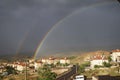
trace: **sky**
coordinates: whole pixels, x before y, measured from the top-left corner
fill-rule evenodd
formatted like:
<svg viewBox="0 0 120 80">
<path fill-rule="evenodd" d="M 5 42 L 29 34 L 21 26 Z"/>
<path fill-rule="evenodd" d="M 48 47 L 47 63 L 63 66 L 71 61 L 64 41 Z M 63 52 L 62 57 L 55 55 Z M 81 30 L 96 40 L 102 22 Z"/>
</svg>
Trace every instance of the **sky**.
<svg viewBox="0 0 120 80">
<path fill-rule="evenodd" d="M 105 49 L 112 49 L 119 48 L 120 46 L 120 40 L 119 35 L 120 35 L 119 31 L 120 27 L 119 28 L 120 22 L 119 24 L 120 18 L 120 5 L 117 1 L 117 0 L 68 0 L 0 0 L 0 55 L 13 54 L 13 55 L 18 54 L 25 54 L 34 55 L 37 49 L 38 50 L 37 54 L 41 55 L 61 52 L 74 51 L 84 51 L 88 50 Z M 39 46 L 42 42 L 41 47 L 39 47 Z"/>
</svg>

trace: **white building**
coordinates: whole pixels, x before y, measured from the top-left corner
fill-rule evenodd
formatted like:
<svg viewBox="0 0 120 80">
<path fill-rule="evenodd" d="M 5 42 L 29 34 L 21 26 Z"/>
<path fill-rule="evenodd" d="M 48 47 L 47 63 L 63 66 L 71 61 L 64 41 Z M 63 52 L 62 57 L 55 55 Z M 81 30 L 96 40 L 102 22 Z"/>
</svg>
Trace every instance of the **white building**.
<svg viewBox="0 0 120 80">
<path fill-rule="evenodd" d="M 23 71 L 25 69 L 25 65 L 20 64 L 18 65 L 17 65 L 16 69 L 19 71 Z"/>
<path fill-rule="evenodd" d="M 35 59 L 29 59 L 29 63 L 31 63 L 35 62 Z"/>
<path fill-rule="evenodd" d="M 102 66 L 103 64 L 103 62 L 107 62 L 108 64 L 108 60 L 105 56 L 99 55 L 95 55 L 97 56 L 93 56 L 92 61 L 91 59 L 90 64 L 91 68 L 94 68 L 95 64 L 96 65 Z"/>
<path fill-rule="evenodd" d="M 120 50 L 118 49 L 114 50 L 113 50 L 111 54 L 111 57 L 114 62 L 120 62 Z"/>
<path fill-rule="evenodd" d="M 70 60 L 65 57 L 65 58 L 60 59 L 60 63 L 63 64 L 67 64 L 65 63 L 70 64 Z"/>
<path fill-rule="evenodd" d="M 12 67 L 21 72 L 24 70 L 25 70 L 26 66 L 27 65 L 23 62 L 16 62 L 12 64 Z"/>
<path fill-rule="evenodd" d="M 49 58 L 44 59 L 46 58 L 44 58 L 41 60 L 43 64 L 57 64 L 59 62 L 62 64 L 67 64 L 65 63 L 70 64 L 70 60 L 65 57 L 66 58 L 60 58 L 62 59 L 51 57 Z"/>
<path fill-rule="evenodd" d="M 42 68 L 42 62 L 40 61 L 34 63 L 35 70 L 38 70 L 41 66 Z"/>
<path fill-rule="evenodd" d="M 0 65 L 0 73 L 3 73 L 3 70 L 6 68 L 4 66 Z"/>
<path fill-rule="evenodd" d="M 47 59 L 43 58 L 41 61 L 45 64 L 54 64 L 54 62 L 55 58 L 49 57 L 51 58 L 45 58 Z"/>
<path fill-rule="evenodd" d="M 44 57 L 41 61 L 43 62 L 41 63 L 48 64 L 57 64 L 60 60 L 56 58 L 52 57 L 48 58 L 45 59 Z"/>
</svg>

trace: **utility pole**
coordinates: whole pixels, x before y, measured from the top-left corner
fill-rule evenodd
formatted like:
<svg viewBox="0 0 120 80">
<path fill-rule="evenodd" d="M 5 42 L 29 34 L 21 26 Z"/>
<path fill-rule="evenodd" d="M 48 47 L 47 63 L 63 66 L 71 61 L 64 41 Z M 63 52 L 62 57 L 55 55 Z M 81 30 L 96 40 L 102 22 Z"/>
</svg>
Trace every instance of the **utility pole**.
<svg viewBox="0 0 120 80">
<path fill-rule="evenodd" d="M 78 68 L 77 67 L 78 67 L 77 64 L 76 65 L 76 75 L 77 73 Z"/>
<path fill-rule="evenodd" d="M 25 60 L 25 80 L 27 80 L 27 60 Z"/>
</svg>

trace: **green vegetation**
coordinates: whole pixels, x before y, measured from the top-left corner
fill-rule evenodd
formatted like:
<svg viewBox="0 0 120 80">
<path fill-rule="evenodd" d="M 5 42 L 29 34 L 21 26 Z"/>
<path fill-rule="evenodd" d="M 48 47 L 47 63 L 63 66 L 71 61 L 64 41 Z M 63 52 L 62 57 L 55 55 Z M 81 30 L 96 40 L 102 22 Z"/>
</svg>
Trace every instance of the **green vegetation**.
<svg viewBox="0 0 120 80">
<path fill-rule="evenodd" d="M 70 59 L 75 59 L 77 57 L 75 56 L 71 56 L 67 58 L 69 59 L 72 60 Z"/>
<path fill-rule="evenodd" d="M 84 72 L 83 74 L 87 76 L 89 78 L 90 78 L 94 75 L 96 75 L 100 72 L 97 70 L 90 70 L 92 69 L 89 70 Z"/>
<path fill-rule="evenodd" d="M 56 66 L 61 66 L 61 63 L 59 62 L 57 62 Z"/>
<path fill-rule="evenodd" d="M 96 65 L 95 64 L 94 68 L 100 68 L 102 66 Z"/>
<path fill-rule="evenodd" d="M 85 70 L 85 66 L 84 65 L 80 65 L 78 71 L 79 74 L 83 73 Z"/>
<path fill-rule="evenodd" d="M 14 70 L 16 69 L 10 66 L 6 66 L 6 72 L 8 72 L 8 76 L 10 74 L 17 74 L 16 70 Z"/>
<path fill-rule="evenodd" d="M 45 65 L 46 66 L 42 66 L 44 67 L 38 69 L 38 70 L 39 79 L 37 80 L 55 80 L 57 76 L 57 74 L 53 72 L 52 73 L 49 67 Z"/>
<path fill-rule="evenodd" d="M 79 65 L 78 72 L 80 74 L 85 72 L 85 67 L 86 67 L 90 66 L 90 62 L 86 62 L 83 64 Z"/>
<path fill-rule="evenodd" d="M 103 62 L 103 66 L 106 67 L 111 67 L 111 64 L 106 62 Z"/>
<path fill-rule="evenodd" d="M 111 56 L 108 56 L 108 58 L 109 64 L 112 60 Z"/>
<path fill-rule="evenodd" d="M 56 67 L 53 63 L 51 64 L 47 64 L 43 65 L 46 66 L 50 68 L 55 68 Z"/>
<path fill-rule="evenodd" d="M 112 66 L 109 62 L 107 63 L 108 62 L 103 62 L 103 63 L 102 67 L 101 65 L 95 65 L 94 68 L 101 68 L 106 67 L 110 68 Z"/>
<path fill-rule="evenodd" d="M 109 68 L 105 67 L 107 68 L 96 68 L 92 70 L 92 69 L 87 70 L 89 71 L 84 71 L 80 74 L 86 75 L 89 79 L 90 78 L 94 75 L 94 76 L 101 75 L 105 75 L 116 76 L 120 76 L 120 72 L 119 74 L 120 70 L 120 68 L 119 67 Z M 98 67 L 99 67 L 99 66 L 98 65 Z"/>
<path fill-rule="evenodd" d="M 0 80 L 3 80 L 3 76 L 0 75 Z"/>
</svg>

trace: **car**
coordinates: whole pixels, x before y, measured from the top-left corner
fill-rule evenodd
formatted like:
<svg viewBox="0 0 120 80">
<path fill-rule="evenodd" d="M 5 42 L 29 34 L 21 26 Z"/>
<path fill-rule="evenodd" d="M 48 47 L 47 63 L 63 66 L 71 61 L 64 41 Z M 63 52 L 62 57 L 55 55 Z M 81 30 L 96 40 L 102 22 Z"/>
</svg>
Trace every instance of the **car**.
<svg viewBox="0 0 120 80">
<path fill-rule="evenodd" d="M 76 78 L 73 80 L 86 80 L 86 76 L 82 75 L 78 75 L 74 77 Z"/>
</svg>

